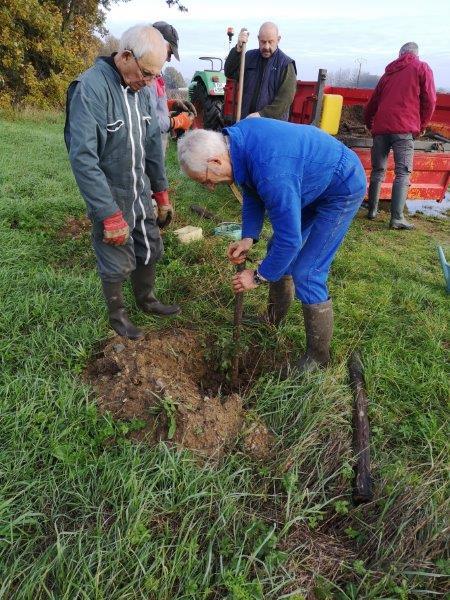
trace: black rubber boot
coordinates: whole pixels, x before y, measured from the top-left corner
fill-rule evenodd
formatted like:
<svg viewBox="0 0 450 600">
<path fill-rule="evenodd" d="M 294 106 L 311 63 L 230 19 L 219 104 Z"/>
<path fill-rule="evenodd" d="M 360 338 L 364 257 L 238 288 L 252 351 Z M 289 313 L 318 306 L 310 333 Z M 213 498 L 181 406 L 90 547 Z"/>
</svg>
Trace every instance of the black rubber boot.
<svg viewBox="0 0 450 600">
<path fill-rule="evenodd" d="M 269 283 L 269 295 L 268 302 L 267 319 L 270 324 L 278 327 L 286 316 L 295 294 L 295 289 L 292 278 L 291 276 L 287 275 L 282 277 L 279 281 Z"/>
<path fill-rule="evenodd" d="M 301 373 L 314 371 L 321 367 L 327 366 L 330 361 L 330 346 L 333 330 L 333 312 L 332 303 L 331 299 L 323 303 L 307 305 L 302 304 L 307 343 L 306 352 L 300 358 L 294 367 L 295 371 Z"/>
<path fill-rule="evenodd" d="M 404 229 L 409 230 L 415 227 L 404 218 L 403 213 L 406 202 L 409 186 L 409 184 L 396 184 L 395 181 L 392 189 L 391 208 L 391 218 L 389 227 L 392 229 Z"/>
<path fill-rule="evenodd" d="M 367 218 L 371 220 L 375 219 L 378 213 L 378 208 L 379 198 L 381 190 L 382 182 L 377 181 L 375 182 L 370 182 L 368 194 L 368 211 Z"/>
<path fill-rule="evenodd" d="M 179 305 L 166 305 L 161 303 L 155 296 L 153 291 L 154 289 L 156 274 L 156 265 L 153 263 L 148 265 L 144 265 L 138 264 L 131 275 L 131 281 L 137 304 L 145 313 L 160 316 L 172 316 L 178 314 L 181 309 Z"/>
<path fill-rule="evenodd" d="M 143 331 L 136 327 L 129 319 L 126 311 L 124 305 L 122 286 L 122 282 L 109 283 L 109 282 L 102 281 L 103 292 L 106 302 L 108 308 L 109 322 L 118 335 L 134 340 L 142 339 L 144 335 Z"/>
</svg>

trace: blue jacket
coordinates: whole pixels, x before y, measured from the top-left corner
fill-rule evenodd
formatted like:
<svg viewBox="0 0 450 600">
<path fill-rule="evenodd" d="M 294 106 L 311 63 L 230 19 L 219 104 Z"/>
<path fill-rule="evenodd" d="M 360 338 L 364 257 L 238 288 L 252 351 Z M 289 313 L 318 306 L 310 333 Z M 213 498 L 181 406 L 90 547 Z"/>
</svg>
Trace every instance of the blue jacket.
<svg viewBox="0 0 450 600">
<path fill-rule="evenodd" d="M 333 137 L 313 126 L 295 124 L 264 118 L 250 118 L 224 129 L 224 134 L 229 136 L 231 158 L 234 180 L 243 188 L 242 227 L 242 238 L 259 239 L 266 210 L 273 229 L 273 239 L 269 250 L 258 270 L 263 277 L 270 281 L 276 281 L 282 277 L 302 246 L 301 219 L 301 209 L 322 197 L 329 197 L 339 192 L 338 187 L 348 178 L 355 179 L 355 189 L 361 190 L 361 201 L 365 193 L 366 179 L 360 161 L 356 154 Z"/>
</svg>

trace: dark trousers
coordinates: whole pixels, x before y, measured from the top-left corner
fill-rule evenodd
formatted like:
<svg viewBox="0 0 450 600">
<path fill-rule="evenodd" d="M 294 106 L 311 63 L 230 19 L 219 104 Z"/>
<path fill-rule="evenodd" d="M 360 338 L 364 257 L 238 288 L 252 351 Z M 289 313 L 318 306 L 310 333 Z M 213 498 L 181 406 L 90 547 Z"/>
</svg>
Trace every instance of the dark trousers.
<svg viewBox="0 0 450 600">
<path fill-rule="evenodd" d="M 371 152 L 371 157 L 372 167 L 370 183 L 380 183 L 384 180 L 389 152 L 392 148 L 394 156 L 395 170 L 395 185 L 400 186 L 409 186 L 409 182 L 412 171 L 414 148 L 414 141 L 411 133 L 403 134 L 389 134 L 375 135 L 373 139 L 373 144 Z"/>
<path fill-rule="evenodd" d="M 131 209 L 124 215 L 130 228 L 130 236 L 124 246 L 116 246 L 108 245 L 103 242 L 103 226 L 102 222 L 93 224 L 92 233 L 92 241 L 97 260 L 97 269 L 102 280 L 111 283 L 123 281 L 136 269 L 136 263 L 145 265 L 157 262 L 163 254 L 163 244 L 156 221 L 152 204 L 149 198 L 141 196 L 133 205 Z"/>
</svg>

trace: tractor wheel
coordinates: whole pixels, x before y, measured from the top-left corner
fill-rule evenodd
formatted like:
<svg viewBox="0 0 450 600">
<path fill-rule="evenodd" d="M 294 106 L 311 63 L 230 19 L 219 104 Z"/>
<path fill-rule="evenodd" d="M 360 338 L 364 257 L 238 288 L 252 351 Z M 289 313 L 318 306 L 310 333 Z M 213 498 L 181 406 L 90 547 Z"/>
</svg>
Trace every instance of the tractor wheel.
<svg viewBox="0 0 450 600">
<path fill-rule="evenodd" d="M 192 96 L 192 101 L 197 111 L 197 116 L 194 122 L 194 126 L 212 130 L 220 130 L 224 127 L 224 123 L 222 111 L 223 107 L 223 98 L 210 96 L 207 93 L 202 83 L 198 82 L 196 87 L 194 88 Z"/>
</svg>

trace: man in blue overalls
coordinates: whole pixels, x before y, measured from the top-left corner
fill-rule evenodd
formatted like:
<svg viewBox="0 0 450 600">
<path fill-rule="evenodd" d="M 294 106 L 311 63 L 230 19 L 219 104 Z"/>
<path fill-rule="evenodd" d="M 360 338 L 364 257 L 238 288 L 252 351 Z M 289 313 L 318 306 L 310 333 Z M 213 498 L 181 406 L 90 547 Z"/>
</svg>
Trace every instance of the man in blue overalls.
<svg viewBox="0 0 450 600">
<path fill-rule="evenodd" d="M 189 131 L 178 143 L 178 154 L 181 166 L 187 175 L 213 190 L 217 183 L 238 183 L 243 191 L 242 226 L 242 239 L 231 244 L 228 250 L 229 260 L 234 264 L 242 263 L 253 244 L 259 239 L 266 213 L 271 223 L 274 233 L 264 259 L 256 270 L 246 269 L 233 277 L 233 288 L 236 293 L 250 290 L 266 282 L 277 281 L 285 275 L 292 274 L 297 298 L 302 302 L 308 348 L 295 367 L 301 371 L 310 371 L 329 364 L 333 323 L 333 310 L 327 287 L 327 278 L 332 261 L 364 197 L 366 190 L 366 176 L 357 155 L 333 137 L 312 126 L 300 125 L 262 118 L 255 118 L 242 121 L 220 133 L 202 130 Z"/>
</svg>

